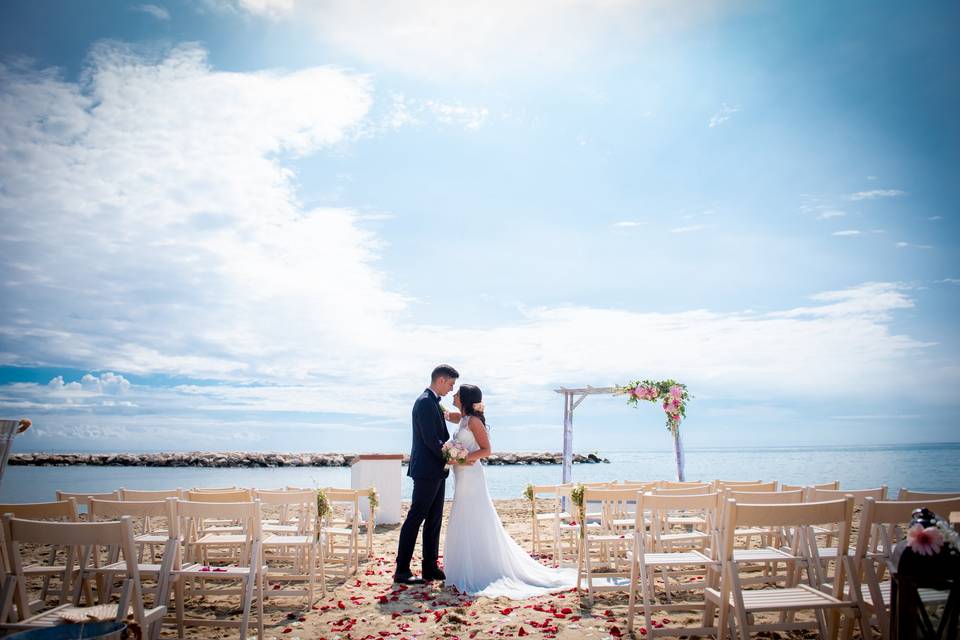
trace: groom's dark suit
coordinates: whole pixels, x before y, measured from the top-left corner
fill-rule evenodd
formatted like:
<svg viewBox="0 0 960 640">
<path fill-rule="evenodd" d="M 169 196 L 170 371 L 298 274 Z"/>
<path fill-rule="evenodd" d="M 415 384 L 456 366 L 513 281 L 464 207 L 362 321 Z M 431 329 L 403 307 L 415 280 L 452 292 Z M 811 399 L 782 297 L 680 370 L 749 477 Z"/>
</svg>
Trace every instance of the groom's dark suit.
<svg viewBox="0 0 960 640">
<path fill-rule="evenodd" d="M 426 573 L 432 572 L 437 565 L 445 488 L 445 481 L 448 474 L 441 448 L 450 436 L 439 404 L 441 400 L 431 389 L 427 389 L 417 398 L 412 411 L 412 447 L 407 475 L 413 478 L 414 485 L 411 505 L 400 532 L 397 559 L 397 572 L 409 571 L 418 531 L 423 523 L 423 536 L 422 541 L 423 553 L 422 567 Z"/>
</svg>

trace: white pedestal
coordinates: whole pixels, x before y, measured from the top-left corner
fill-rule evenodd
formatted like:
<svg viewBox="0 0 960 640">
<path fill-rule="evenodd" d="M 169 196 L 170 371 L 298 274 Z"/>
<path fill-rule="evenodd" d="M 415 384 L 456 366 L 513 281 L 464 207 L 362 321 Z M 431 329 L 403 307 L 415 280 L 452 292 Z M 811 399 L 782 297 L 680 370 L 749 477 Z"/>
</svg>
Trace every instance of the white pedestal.
<svg viewBox="0 0 960 640">
<path fill-rule="evenodd" d="M 376 488 L 379 502 L 375 524 L 399 524 L 401 514 L 402 454 L 363 454 L 355 457 L 351 464 L 351 489 L 366 489 L 372 486 Z M 361 517 L 365 520 L 369 517 L 369 506 L 366 500 L 360 500 Z"/>
</svg>

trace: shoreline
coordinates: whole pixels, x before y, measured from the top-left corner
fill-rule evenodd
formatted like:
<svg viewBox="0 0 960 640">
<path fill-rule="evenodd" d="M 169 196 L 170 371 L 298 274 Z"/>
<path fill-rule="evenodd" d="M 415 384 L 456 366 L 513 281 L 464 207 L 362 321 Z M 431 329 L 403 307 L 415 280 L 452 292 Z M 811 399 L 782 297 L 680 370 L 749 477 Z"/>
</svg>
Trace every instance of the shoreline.
<svg viewBox="0 0 960 640">
<path fill-rule="evenodd" d="M 8 464 L 12 466 L 34 466 L 153 467 L 252 468 L 321 467 L 350 467 L 355 457 L 362 454 L 318 453 L 204 452 L 184 452 L 180 453 L 20 453 L 11 455 Z M 529 465 L 562 465 L 562 453 L 544 453 L 494 453 L 485 460 L 485 464 L 496 466 Z M 610 464 L 610 459 L 591 454 L 573 454 L 573 464 Z M 402 464 L 407 465 L 409 456 L 404 454 Z"/>
</svg>

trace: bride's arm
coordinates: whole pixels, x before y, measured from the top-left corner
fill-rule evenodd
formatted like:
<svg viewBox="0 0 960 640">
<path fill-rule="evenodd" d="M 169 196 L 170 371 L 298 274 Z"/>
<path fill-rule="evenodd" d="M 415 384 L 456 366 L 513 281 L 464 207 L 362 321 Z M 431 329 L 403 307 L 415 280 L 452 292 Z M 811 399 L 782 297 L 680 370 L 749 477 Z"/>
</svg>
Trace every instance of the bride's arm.
<svg viewBox="0 0 960 640">
<path fill-rule="evenodd" d="M 472 464 L 481 459 L 491 456 L 491 446 L 486 428 L 481 420 L 476 417 L 471 417 L 469 421 L 468 425 L 480 449 L 469 454 L 466 459 L 466 464 Z"/>
</svg>

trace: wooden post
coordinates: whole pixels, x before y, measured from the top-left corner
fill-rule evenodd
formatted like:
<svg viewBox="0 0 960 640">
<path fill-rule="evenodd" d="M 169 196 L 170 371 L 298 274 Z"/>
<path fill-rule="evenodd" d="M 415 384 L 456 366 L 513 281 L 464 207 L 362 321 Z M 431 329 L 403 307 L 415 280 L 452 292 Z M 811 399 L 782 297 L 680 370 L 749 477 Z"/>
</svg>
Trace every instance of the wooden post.
<svg viewBox="0 0 960 640">
<path fill-rule="evenodd" d="M 684 455 L 680 433 L 678 425 L 671 428 L 674 438 L 676 465 L 677 475 L 678 481 L 683 482 L 685 481 L 684 463 Z"/>
<path fill-rule="evenodd" d="M 563 453 L 562 480 L 563 484 L 570 482 L 572 477 L 572 447 L 573 425 L 573 394 L 568 391 L 564 391 L 564 420 Z"/>
</svg>

